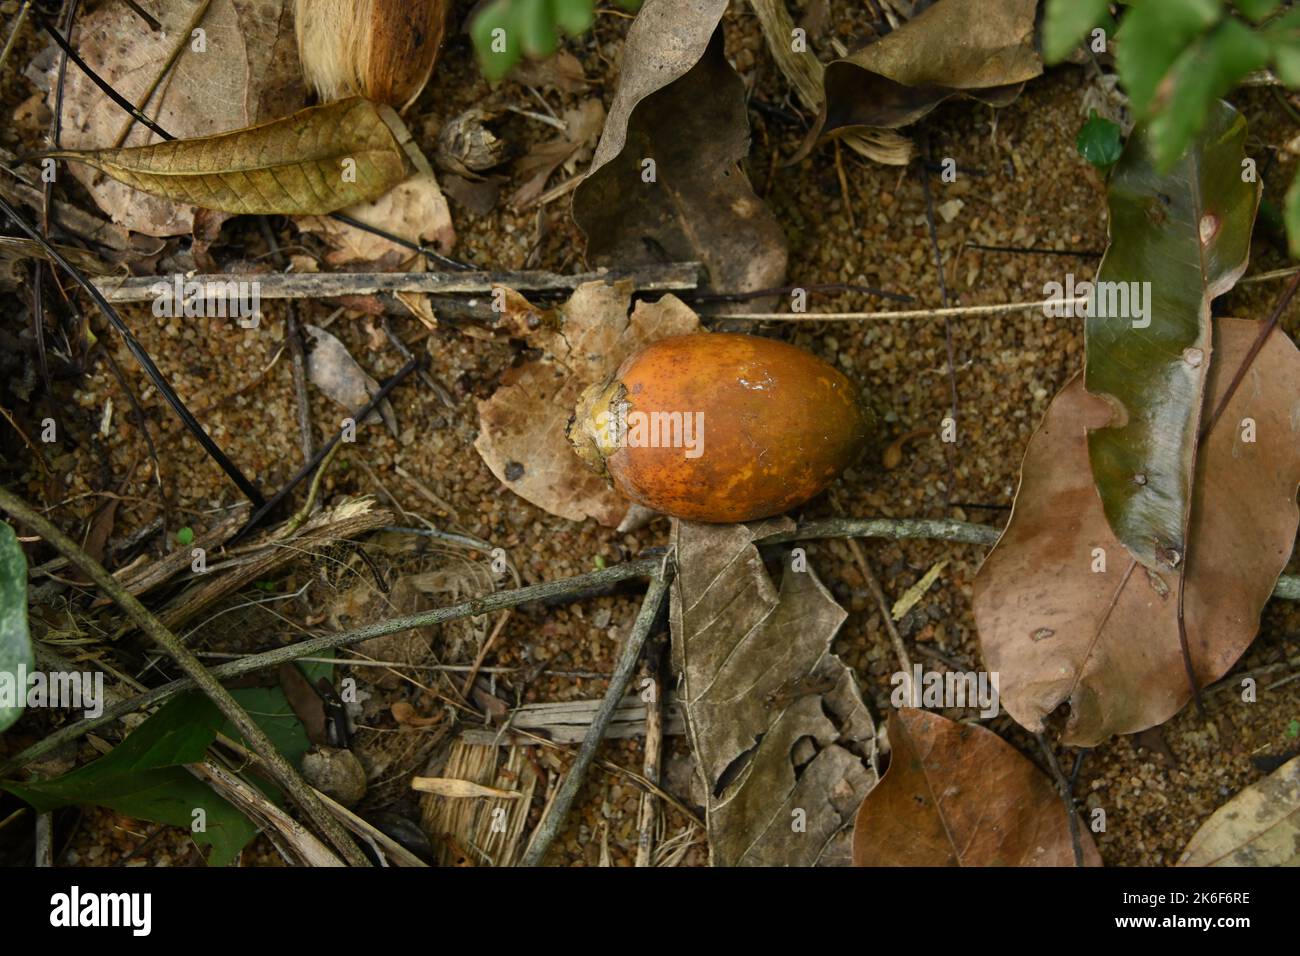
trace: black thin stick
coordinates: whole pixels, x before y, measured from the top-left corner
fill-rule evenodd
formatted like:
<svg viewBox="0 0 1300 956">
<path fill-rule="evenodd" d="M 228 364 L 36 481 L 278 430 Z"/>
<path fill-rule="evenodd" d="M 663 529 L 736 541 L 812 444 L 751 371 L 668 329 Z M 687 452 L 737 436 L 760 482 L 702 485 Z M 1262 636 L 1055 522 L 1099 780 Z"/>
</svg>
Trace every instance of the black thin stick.
<svg viewBox="0 0 1300 956">
<path fill-rule="evenodd" d="M 177 139 L 132 104 L 79 57 L 66 38 L 37 15 L 33 14 L 41 27 L 49 33 L 59 47 L 106 96 L 140 123 L 164 140 L 172 141 Z M 431 249 L 376 227 L 371 226 L 341 212 L 328 213 L 330 218 L 383 238 L 388 241 L 417 252 L 442 265 L 461 270 L 474 270 L 474 266 L 443 255 Z"/>
<path fill-rule="evenodd" d="M 249 533 L 313 471 L 341 439 L 344 433 L 342 428 L 303 465 L 286 484 L 256 510 L 246 523 L 229 541 L 228 545 L 235 544 Z M 418 358 L 411 358 L 379 389 L 369 402 L 351 416 L 352 420 L 359 423 L 384 400 L 387 396 L 419 363 Z"/>
<path fill-rule="evenodd" d="M 46 255 L 72 277 L 89 295 L 112 325 L 123 338 L 128 348 L 184 424 L 200 444 L 255 506 L 261 506 L 265 501 L 260 491 L 225 454 L 207 433 L 168 383 L 147 352 L 134 336 L 121 318 L 96 287 L 10 205 L 4 197 L 0 195 L 0 210 L 12 220 L 33 240 L 42 247 Z"/>
<path fill-rule="evenodd" d="M 38 24 L 45 30 L 68 58 L 92 80 L 100 90 L 137 121 L 151 130 L 164 139 L 169 140 L 175 139 L 122 96 L 85 63 L 66 38 L 35 11 L 33 16 Z"/>
<path fill-rule="evenodd" d="M 1072 844 L 1075 866 L 1082 868 L 1085 864 L 1078 815 L 1073 795 L 1073 785 L 1064 775 L 1053 751 L 1042 732 L 1035 735 L 1046 757 L 1053 778 L 1057 785 L 1059 795 L 1066 809 Z M 1079 763 L 1076 763 L 1075 774 L 1077 775 Z"/>
<path fill-rule="evenodd" d="M 967 242 L 964 247 L 981 251 L 1004 253 L 1050 255 L 1086 258 L 1101 258 L 1102 252 L 1092 250 L 1059 250 L 1040 247 L 1024 247 L 989 245 L 971 242 Z"/>
</svg>

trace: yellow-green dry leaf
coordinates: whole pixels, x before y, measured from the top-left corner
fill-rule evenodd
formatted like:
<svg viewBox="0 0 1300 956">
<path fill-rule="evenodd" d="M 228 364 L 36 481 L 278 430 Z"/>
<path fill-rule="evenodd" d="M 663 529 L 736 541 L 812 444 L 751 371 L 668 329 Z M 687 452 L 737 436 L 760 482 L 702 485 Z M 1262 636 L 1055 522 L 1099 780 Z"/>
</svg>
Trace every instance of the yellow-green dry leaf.
<svg viewBox="0 0 1300 956">
<path fill-rule="evenodd" d="M 948 563 L 948 559 L 942 559 L 930 568 L 924 576 L 904 593 L 891 609 L 891 616 L 894 621 L 900 621 L 921 599 L 934 583 Z"/>
<path fill-rule="evenodd" d="M 215 135 L 130 148 L 53 151 L 45 155 L 81 161 L 130 186 L 158 196 L 232 214 L 318 215 L 377 198 L 406 178 L 422 161 L 403 123 L 390 107 L 355 97 L 301 110 L 287 117 Z"/>
</svg>

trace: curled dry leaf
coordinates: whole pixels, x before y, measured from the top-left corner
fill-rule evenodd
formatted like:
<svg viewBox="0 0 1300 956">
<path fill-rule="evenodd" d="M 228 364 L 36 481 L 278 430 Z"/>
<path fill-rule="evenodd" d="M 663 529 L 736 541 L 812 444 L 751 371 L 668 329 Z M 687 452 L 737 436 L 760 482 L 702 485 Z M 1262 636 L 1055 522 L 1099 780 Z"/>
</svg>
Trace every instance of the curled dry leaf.
<svg viewBox="0 0 1300 956">
<path fill-rule="evenodd" d="M 1191 696 L 1179 642 L 1177 572 L 1148 570 L 1131 557 L 1109 528 L 1088 469 L 1086 430 L 1108 421 L 1110 406 L 1086 392 L 1077 376 L 1057 395 L 1027 449 L 1011 520 L 975 578 L 973 607 L 986 666 L 1000 675 L 1001 703 L 1015 720 L 1032 731 L 1042 730 L 1044 717 L 1067 699 L 1072 711 L 1063 741 L 1092 747 L 1113 734 L 1136 732 L 1168 720 Z M 1297 523 L 1296 493 L 1300 482 L 1300 417 L 1294 407 L 1300 388 L 1300 353 L 1282 331 L 1272 333 L 1198 453 L 1184 588 L 1186 639 L 1196 680 L 1202 686 L 1221 678 L 1255 638 L 1261 610 L 1293 549 Z M 1206 408 L 1216 408 L 1259 331 L 1258 322 L 1215 319 L 1215 362 L 1210 369 Z"/>
<path fill-rule="evenodd" d="M 562 166 L 571 172 L 575 163 L 582 161 L 591 156 L 591 150 L 602 130 L 605 118 L 605 109 L 599 98 L 593 97 L 564 113 L 565 133 L 561 138 L 538 144 L 516 164 L 516 173 L 527 179 L 513 196 L 510 203 L 517 209 L 527 208 L 540 196 L 551 175 Z"/>
<path fill-rule="evenodd" d="M 630 281 L 612 283 L 592 282 L 580 286 L 565 304 L 549 313 L 534 307 L 516 293 L 507 292 L 506 320 L 514 326 L 514 333 L 542 352 L 540 357 L 506 373 L 494 396 L 478 403 L 480 432 L 474 446 L 497 478 L 521 497 L 551 513 L 577 522 L 590 516 L 609 528 L 618 526 L 630 504 L 583 464 L 570 447 L 565 431 L 580 393 L 588 386 L 608 376 L 629 354 L 657 339 L 699 331 L 698 317 L 674 296 L 667 295 L 655 303 L 638 302 L 629 318 Z"/>
<path fill-rule="evenodd" d="M 356 361 L 342 342 L 330 333 L 314 325 L 308 324 L 303 327 L 307 340 L 307 378 L 330 398 L 350 412 L 364 406 L 380 390 L 380 386 Z M 369 424 L 377 423 L 381 418 L 396 438 L 397 432 L 396 418 L 386 398 L 364 421 Z"/>
<path fill-rule="evenodd" d="M 323 214 L 379 197 L 405 179 L 415 168 L 410 134 L 392 108 L 356 97 L 302 110 L 292 115 L 241 129 L 200 137 L 118 149 L 56 150 L 45 155 L 75 160 L 103 171 L 120 182 L 150 194 L 232 214 Z"/>
<path fill-rule="evenodd" d="M 1247 266 L 1251 232 L 1262 184 L 1242 175 L 1247 130 L 1245 119 L 1226 103 L 1216 101 L 1197 140 L 1167 174 L 1158 172 L 1148 133 L 1139 126 L 1123 151 L 1109 183 L 1109 245 L 1098 270 L 1095 305 L 1085 321 L 1085 387 L 1114 406 L 1113 417 L 1088 435 L 1091 470 L 1109 522 L 1117 537 L 1141 563 L 1157 572 L 1177 567 L 1185 551 L 1195 456 L 1206 375 L 1211 366 L 1210 302 L 1233 286 Z"/>
<path fill-rule="evenodd" d="M 1295 866 L 1300 864 L 1300 757 L 1295 757 L 1267 777 L 1244 789 L 1212 814 L 1191 838 L 1178 862 L 1178 866 Z"/>
<path fill-rule="evenodd" d="M 376 199 L 351 206 L 343 210 L 348 216 L 365 224 L 445 254 L 449 253 L 455 244 L 456 236 L 447 202 L 432 172 L 419 171 Z M 426 259 L 412 250 L 375 234 L 328 217 L 302 217 L 296 221 L 300 230 L 319 234 L 335 248 L 326 255 L 326 261 L 333 265 L 360 262 L 374 263 L 377 267 L 396 269 L 405 265 L 411 271 L 424 271 Z"/>
<path fill-rule="evenodd" d="M 750 137 L 743 82 L 727 62 L 718 23 L 727 5 L 725 0 L 647 0 L 626 36 L 619 86 L 588 175 L 575 191 L 573 213 L 588 240 L 588 259 L 595 264 L 625 267 L 669 261 L 700 261 L 707 267 L 710 288 L 732 292 L 753 291 L 778 285 L 784 280 L 787 258 L 785 237 L 774 216 L 752 189 L 739 163 L 749 153 Z"/>
<path fill-rule="evenodd" d="M 825 103 L 821 114 L 795 159 L 806 157 L 820 136 L 881 129 L 896 129 L 916 121 L 950 97 L 963 93 L 993 106 L 1006 106 L 1018 96 L 1025 82 L 1042 73 L 1042 62 L 1033 44 L 1037 0 L 940 0 L 894 31 L 846 58 L 827 64 L 824 74 Z"/>
<path fill-rule="evenodd" d="M 783 0 L 749 0 L 761 26 L 772 58 L 807 109 L 819 114 L 824 104 L 824 65 L 807 45 L 797 49 L 791 39 L 794 35 L 794 22 Z M 842 141 L 847 147 L 874 161 L 891 165 L 906 165 L 912 156 L 911 140 L 886 129 L 864 129 L 843 133 Z M 819 31 L 813 20 L 825 17 L 829 12 L 828 4 L 809 4 L 808 12 L 800 23 L 809 38 Z"/>
<path fill-rule="evenodd" d="M 290 3 L 285 0 L 212 0 L 202 18 L 203 51 L 196 49 L 189 25 L 202 4 L 199 0 L 142 3 L 162 26 L 155 32 L 125 1 L 112 0 L 79 17 L 73 43 L 86 64 L 174 137 L 193 138 L 251 126 L 292 112 L 304 104 L 305 92 L 296 52 Z M 72 149 L 95 149 L 116 146 L 123 131 L 131 127 L 124 144 L 138 147 L 159 139 L 120 110 L 82 71 L 69 64 L 66 74 L 60 145 Z M 104 176 L 89 166 L 73 165 L 72 174 L 83 183 L 101 209 L 130 230 L 156 236 L 182 235 L 192 230 L 193 204 L 182 195 L 177 202 L 142 192 Z M 181 50 L 172 68 L 163 75 L 167 62 L 179 46 Z M 48 95 L 51 106 L 55 100 L 53 80 Z M 156 79 L 158 89 L 145 100 Z"/>
<path fill-rule="evenodd" d="M 920 709 L 902 708 L 890 717 L 888 728 L 891 754 L 888 770 L 858 809 L 853 832 L 853 860 L 859 866 L 1074 866 L 1077 862 L 1066 808 L 1052 782 L 1027 759 L 991 731 L 974 724 L 962 724 Z M 1085 826 L 1079 825 L 1078 840 L 1085 866 L 1101 866 L 1100 857 Z"/>
<path fill-rule="evenodd" d="M 779 589 L 769 576 L 754 541 L 766 534 L 795 527 L 786 517 L 753 525 L 707 525 L 675 520 L 673 536 L 678 572 L 672 584 L 670 613 L 673 667 L 680 675 L 679 697 L 693 753 L 707 793 L 706 820 L 713 864 L 805 866 L 848 863 L 848 822 L 874 781 L 875 728 L 850 670 L 828 648 L 847 615 L 809 568 L 786 561 Z"/>
</svg>

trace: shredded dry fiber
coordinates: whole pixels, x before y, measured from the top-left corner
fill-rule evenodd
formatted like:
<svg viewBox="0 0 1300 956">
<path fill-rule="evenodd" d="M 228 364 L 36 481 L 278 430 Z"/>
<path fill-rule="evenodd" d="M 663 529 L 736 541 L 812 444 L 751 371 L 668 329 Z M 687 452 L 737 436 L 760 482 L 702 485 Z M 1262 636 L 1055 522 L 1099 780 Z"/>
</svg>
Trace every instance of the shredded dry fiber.
<svg viewBox="0 0 1300 956">
<path fill-rule="evenodd" d="M 299 54 L 306 79 L 324 102 L 352 95 L 361 95 L 403 110 L 415 100 L 430 77 L 444 36 L 449 0 L 295 0 L 295 21 Z"/>
</svg>

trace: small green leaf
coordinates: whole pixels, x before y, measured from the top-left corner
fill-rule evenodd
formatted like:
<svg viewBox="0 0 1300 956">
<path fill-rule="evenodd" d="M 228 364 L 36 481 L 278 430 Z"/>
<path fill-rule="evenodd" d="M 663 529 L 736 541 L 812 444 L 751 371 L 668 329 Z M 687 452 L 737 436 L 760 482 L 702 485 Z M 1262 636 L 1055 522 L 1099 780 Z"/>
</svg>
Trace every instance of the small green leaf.
<svg viewBox="0 0 1300 956">
<path fill-rule="evenodd" d="M 13 704 L 0 704 L 0 731 L 4 731 L 19 719 L 23 711 L 27 688 L 18 686 L 17 673 L 19 669 L 32 670 L 34 663 L 27 618 L 27 566 L 25 557 L 15 532 L 9 524 L 0 521 L 0 683 L 7 679 L 13 682 Z"/>
<path fill-rule="evenodd" d="M 512 15 L 513 0 L 496 0 L 481 10 L 471 25 L 470 32 L 482 72 L 491 80 L 496 81 L 503 78 L 520 58 L 521 50 L 519 31 L 515 26 Z"/>
<path fill-rule="evenodd" d="M 1155 98 L 1162 79 L 1190 42 L 1219 20 L 1221 9 L 1215 0 L 1146 0 L 1129 8 L 1123 18 L 1116 39 L 1120 42 L 1116 57 L 1120 76 L 1136 116 L 1140 119 L 1145 117 Z"/>
<path fill-rule="evenodd" d="M 590 28 L 594 19 L 594 13 L 592 0 L 553 0 L 554 6 L 555 20 L 564 31 L 571 35 L 579 35 Z"/>
<path fill-rule="evenodd" d="M 1172 92 L 1167 101 L 1160 105 L 1149 122 L 1153 150 L 1160 170 L 1168 170 L 1186 149 L 1202 126 L 1214 103 L 1230 91 L 1243 76 L 1268 64 L 1269 45 L 1240 21 L 1227 18 L 1212 32 L 1199 39 L 1182 54 L 1169 73 L 1169 82 Z"/>
<path fill-rule="evenodd" d="M 179 544 L 183 546 L 188 546 L 194 541 L 194 534 L 192 529 L 187 526 L 179 529 L 176 534 L 176 539 Z"/>
<path fill-rule="evenodd" d="M 302 757 L 311 746 L 306 730 L 289 703 L 282 689 L 276 686 L 264 688 L 243 688 L 232 690 L 231 694 L 268 736 L 278 751 L 296 767 L 300 766 Z M 305 677 L 314 684 L 320 677 L 331 677 L 333 664 L 313 662 L 301 664 Z M 233 739 L 240 740 L 242 735 L 228 721 L 220 727 L 220 733 Z"/>
<path fill-rule="evenodd" d="M 1090 111 L 1090 117 L 1081 127 L 1076 140 L 1076 147 L 1081 156 L 1091 164 L 1099 168 L 1105 168 L 1113 165 L 1119 158 L 1123 149 L 1121 129 L 1118 124 L 1099 116 L 1095 109 Z"/>
<path fill-rule="evenodd" d="M 1079 44 L 1107 15 L 1109 0 L 1046 0 L 1042 35 L 1043 58 L 1050 65 L 1064 60 Z"/>
<path fill-rule="evenodd" d="M 1294 739 L 1300 736 L 1300 720 L 1293 719 L 1289 722 L 1284 734 L 1289 738 Z"/>
<path fill-rule="evenodd" d="M 1298 171 L 1285 196 L 1283 214 L 1288 236 L 1289 255 L 1294 259 L 1300 259 L 1300 171 Z"/>
<path fill-rule="evenodd" d="M 1300 88 L 1300 45 L 1295 46 L 1275 48 L 1273 56 L 1278 76 L 1289 88 L 1295 89 Z"/>
<path fill-rule="evenodd" d="M 555 14 L 550 0 L 511 0 L 513 19 L 520 34 L 522 50 L 528 57 L 541 58 L 549 56 L 555 51 L 557 42 Z"/>
</svg>

